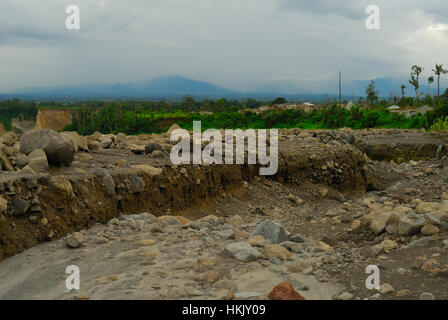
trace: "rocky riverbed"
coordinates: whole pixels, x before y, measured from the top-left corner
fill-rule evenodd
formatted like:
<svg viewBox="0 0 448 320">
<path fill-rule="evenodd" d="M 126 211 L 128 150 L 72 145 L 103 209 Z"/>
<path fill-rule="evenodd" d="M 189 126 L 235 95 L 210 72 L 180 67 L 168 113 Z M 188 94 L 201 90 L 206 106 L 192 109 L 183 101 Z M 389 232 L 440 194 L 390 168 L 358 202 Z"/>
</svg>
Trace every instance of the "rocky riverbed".
<svg viewBox="0 0 448 320">
<path fill-rule="evenodd" d="M 257 165 L 172 166 L 167 155 L 172 147 L 168 135 L 142 135 L 134 137 L 95 134 L 86 138 L 71 134 L 45 133 L 63 152 L 48 143 L 39 145 L 41 138 L 32 143 L 12 132 L 0 137 L 1 174 L 0 181 L 0 299 L 268 299 L 274 287 L 283 282 L 290 283 L 297 292 L 306 299 L 447 299 L 448 259 L 448 209 L 446 135 L 412 131 L 386 130 L 358 131 L 304 131 L 292 129 L 280 131 L 280 161 L 277 175 L 269 178 L 258 176 Z M 81 273 L 80 291 L 67 291 L 65 268 L 70 265 L 78 266 Z M 366 288 L 366 268 L 370 265 L 379 266 L 382 288 L 371 290 Z"/>
</svg>

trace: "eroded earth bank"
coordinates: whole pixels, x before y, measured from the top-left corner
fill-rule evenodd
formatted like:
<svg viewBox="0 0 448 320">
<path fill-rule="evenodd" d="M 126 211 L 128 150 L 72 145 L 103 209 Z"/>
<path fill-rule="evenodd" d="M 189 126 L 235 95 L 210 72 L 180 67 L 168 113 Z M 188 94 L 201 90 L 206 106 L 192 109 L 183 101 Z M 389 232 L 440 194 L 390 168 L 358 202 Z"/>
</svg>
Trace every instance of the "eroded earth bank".
<svg viewBox="0 0 448 320">
<path fill-rule="evenodd" d="M 278 173 L 271 177 L 259 176 L 259 165 L 172 165 L 168 154 L 173 146 L 168 134 L 131 136 L 94 134 L 88 137 L 46 130 L 32 131 L 20 136 L 7 132 L 0 139 L 0 299 L 266 299 L 275 286 L 286 281 L 305 299 L 448 299 L 448 205 L 447 134 L 397 130 L 339 131 L 306 131 L 293 129 L 280 131 Z M 66 289 L 66 268 L 71 264 L 80 268 L 81 283 L 79 292 Z M 379 266 L 382 288 L 369 291 L 365 285 L 368 265 Z"/>
</svg>

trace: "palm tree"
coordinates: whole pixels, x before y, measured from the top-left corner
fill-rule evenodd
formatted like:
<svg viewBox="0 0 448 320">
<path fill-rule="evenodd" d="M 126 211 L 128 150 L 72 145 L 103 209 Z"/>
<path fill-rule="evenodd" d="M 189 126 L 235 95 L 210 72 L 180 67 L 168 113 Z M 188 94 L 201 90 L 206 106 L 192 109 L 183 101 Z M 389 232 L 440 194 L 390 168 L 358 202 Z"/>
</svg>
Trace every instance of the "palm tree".
<svg viewBox="0 0 448 320">
<path fill-rule="evenodd" d="M 444 74 L 448 73 L 448 70 L 443 69 L 443 64 L 438 65 L 437 63 L 435 66 L 435 70 L 434 68 L 433 71 L 437 76 L 438 84 L 438 106 L 440 106 L 440 78 L 442 74 Z"/>
<path fill-rule="evenodd" d="M 423 70 L 423 68 L 416 65 L 414 65 L 413 67 L 412 65 L 411 78 L 409 81 L 409 83 L 414 87 L 416 98 L 417 103 L 418 101 L 418 91 L 420 86 L 419 83 L 419 77 Z"/>
</svg>

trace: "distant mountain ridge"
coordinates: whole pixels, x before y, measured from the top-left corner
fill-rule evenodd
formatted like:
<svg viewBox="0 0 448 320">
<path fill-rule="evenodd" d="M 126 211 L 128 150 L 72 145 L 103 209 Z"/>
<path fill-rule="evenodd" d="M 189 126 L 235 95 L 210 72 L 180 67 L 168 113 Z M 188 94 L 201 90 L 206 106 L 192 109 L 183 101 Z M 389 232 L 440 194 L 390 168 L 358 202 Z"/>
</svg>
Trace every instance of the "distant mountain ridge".
<svg viewBox="0 0 448 320">
<path fill-rule="evenodd" d="M 8 98 L 15 97 L 29 99 L 58 99 L 73 98 L 77 99 L 100 98 L 116 99 L 121 98 L 181 98 L 186 95 L 192 95 L 198 98 L 249 98 L 270 99 L 282 96 L 288 99 L 304 99 L 308 98 L 315 99 L 336 97 L 338 93 L 338 81 L 293 81 L 285 80 L 275 81 L 262 86 L 252 92 L 235 91 L 209 82 L 196 80 L 176 75 L 168 76 L 162 76 L 141 82 L 129 83 L 96 84 L 40 87 L 25 88 L 12 93 L 0 95 L 0 98 Z M 415 95 L 413 89 L 406 79 L 386 78 L 376 78 L 376 87 L 379 92 L 380 97 L 389 97 L 393 92 L 397 97 L 401 95 L 401 85 L 406 84 L 406 95 L 411 96 Z M 344 98 L 357 98 L 365 95 L 365 89 L 370 81 L 366 80 L 342 82 L 342 93 Z M 430 88 L 422 82 L 420 92 L 436 94 L 436 83 Z M 442 93 L 446 88 L 441 88 Z"/>
</svg>

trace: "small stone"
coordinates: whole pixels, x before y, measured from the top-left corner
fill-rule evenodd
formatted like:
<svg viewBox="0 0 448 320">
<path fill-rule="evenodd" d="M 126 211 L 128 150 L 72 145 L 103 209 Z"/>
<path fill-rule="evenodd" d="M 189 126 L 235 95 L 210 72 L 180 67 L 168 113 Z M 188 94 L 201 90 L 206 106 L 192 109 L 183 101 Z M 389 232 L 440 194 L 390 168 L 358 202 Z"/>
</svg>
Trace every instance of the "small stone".
<svg viewBox="0 0 448 320">
<path fill-rule="evenodd" d="M 268 298 L 271 300 L 305 300 L 305 298 L 298 293 L 291 284 L 287 282 L 283 282 L 278 285 L 269 293 Z"/>
<path fill-rule="evenodd" d="M 146 240 L 142 240 L 138 243 L 142 246 L 151 246 L 155 244 L 156 242 L 156 240 L 150 239 L 144 239 Z"/>
<path fill-rule="evenodd" d="M 292 241 L 298 243 L 303 243 L 307 240 L 306 237 L 300 234 L 296 234 L 294 235 L 289 239 Z"/>
<path fill-rule="evenodd" d="M 345 300 L 343 301 L 351 300 L 355 297 L 354 296 L 352 293 L 346 292 L 341 293 L 338 297 L 338 300 Z"/>
<path fill-rule="evenodd" d="M 421 229 L 421 233 L 424 235 L 428 235 L 427 236 L 436 234 L 440 232 L 439 228 L 431 224 L 427 224 Z"/>
<path fill-rule="evenodd" d="M 395 290 L 390 284 L 386 283 L 383 284 L 382 283 L 379 290 L 378 290 L 381 294 L 385 295 L 386 294 L 395 292 Z"/>
<path fill-rule="evenodd" d="M 428 292 L 424 292 L 419 296 L 419 300 L 435 300 L 435 297 L 432 293 Z"/>
<path fill-rule="evenodd" d="M 269 240 L 273 243 L 277 244 L 289 240 L 290 233 L 283 227 L 279 224 L 275 222 L 270 220 L 266 220 L 255 228 L 251 235 L 252 238 L 256 235 L 260 235 Z"/>
<path fill-rule="evenodd" d="M 287 249 L 280 245 L 273 244 L 269 244 L 267 245 L 266 245 L 263 251 L 263 256 L 264 254 L 265 259 L 269 259 L 276 258 L 282 261 L 286 260 L 293 255 Z"/>
<path fill-rule="evenodd" d="M 249 262 L 258 260 L 262 258 L 262 254 L 248 243 L 244 242 L 236 242 L 228 244 L 223 248 L 222 252 L 225 256 L 229 256 L 239 261 L 244 262 Z"/>
<path fill-rule="evenodd" d="M 84 241 L 84 239 L 83 234 L 79 232 L 76 232 L 66 238 L 66 243 L 68 247 L 73 249 L 81 247 Z"/>
<path fill-rule="evenodd" d="M 248 243 L 255 247 L 264 247 L 265 241 L 264 237 L 260 235 L 257 235 L 249 239 Z"/>
</svg>

